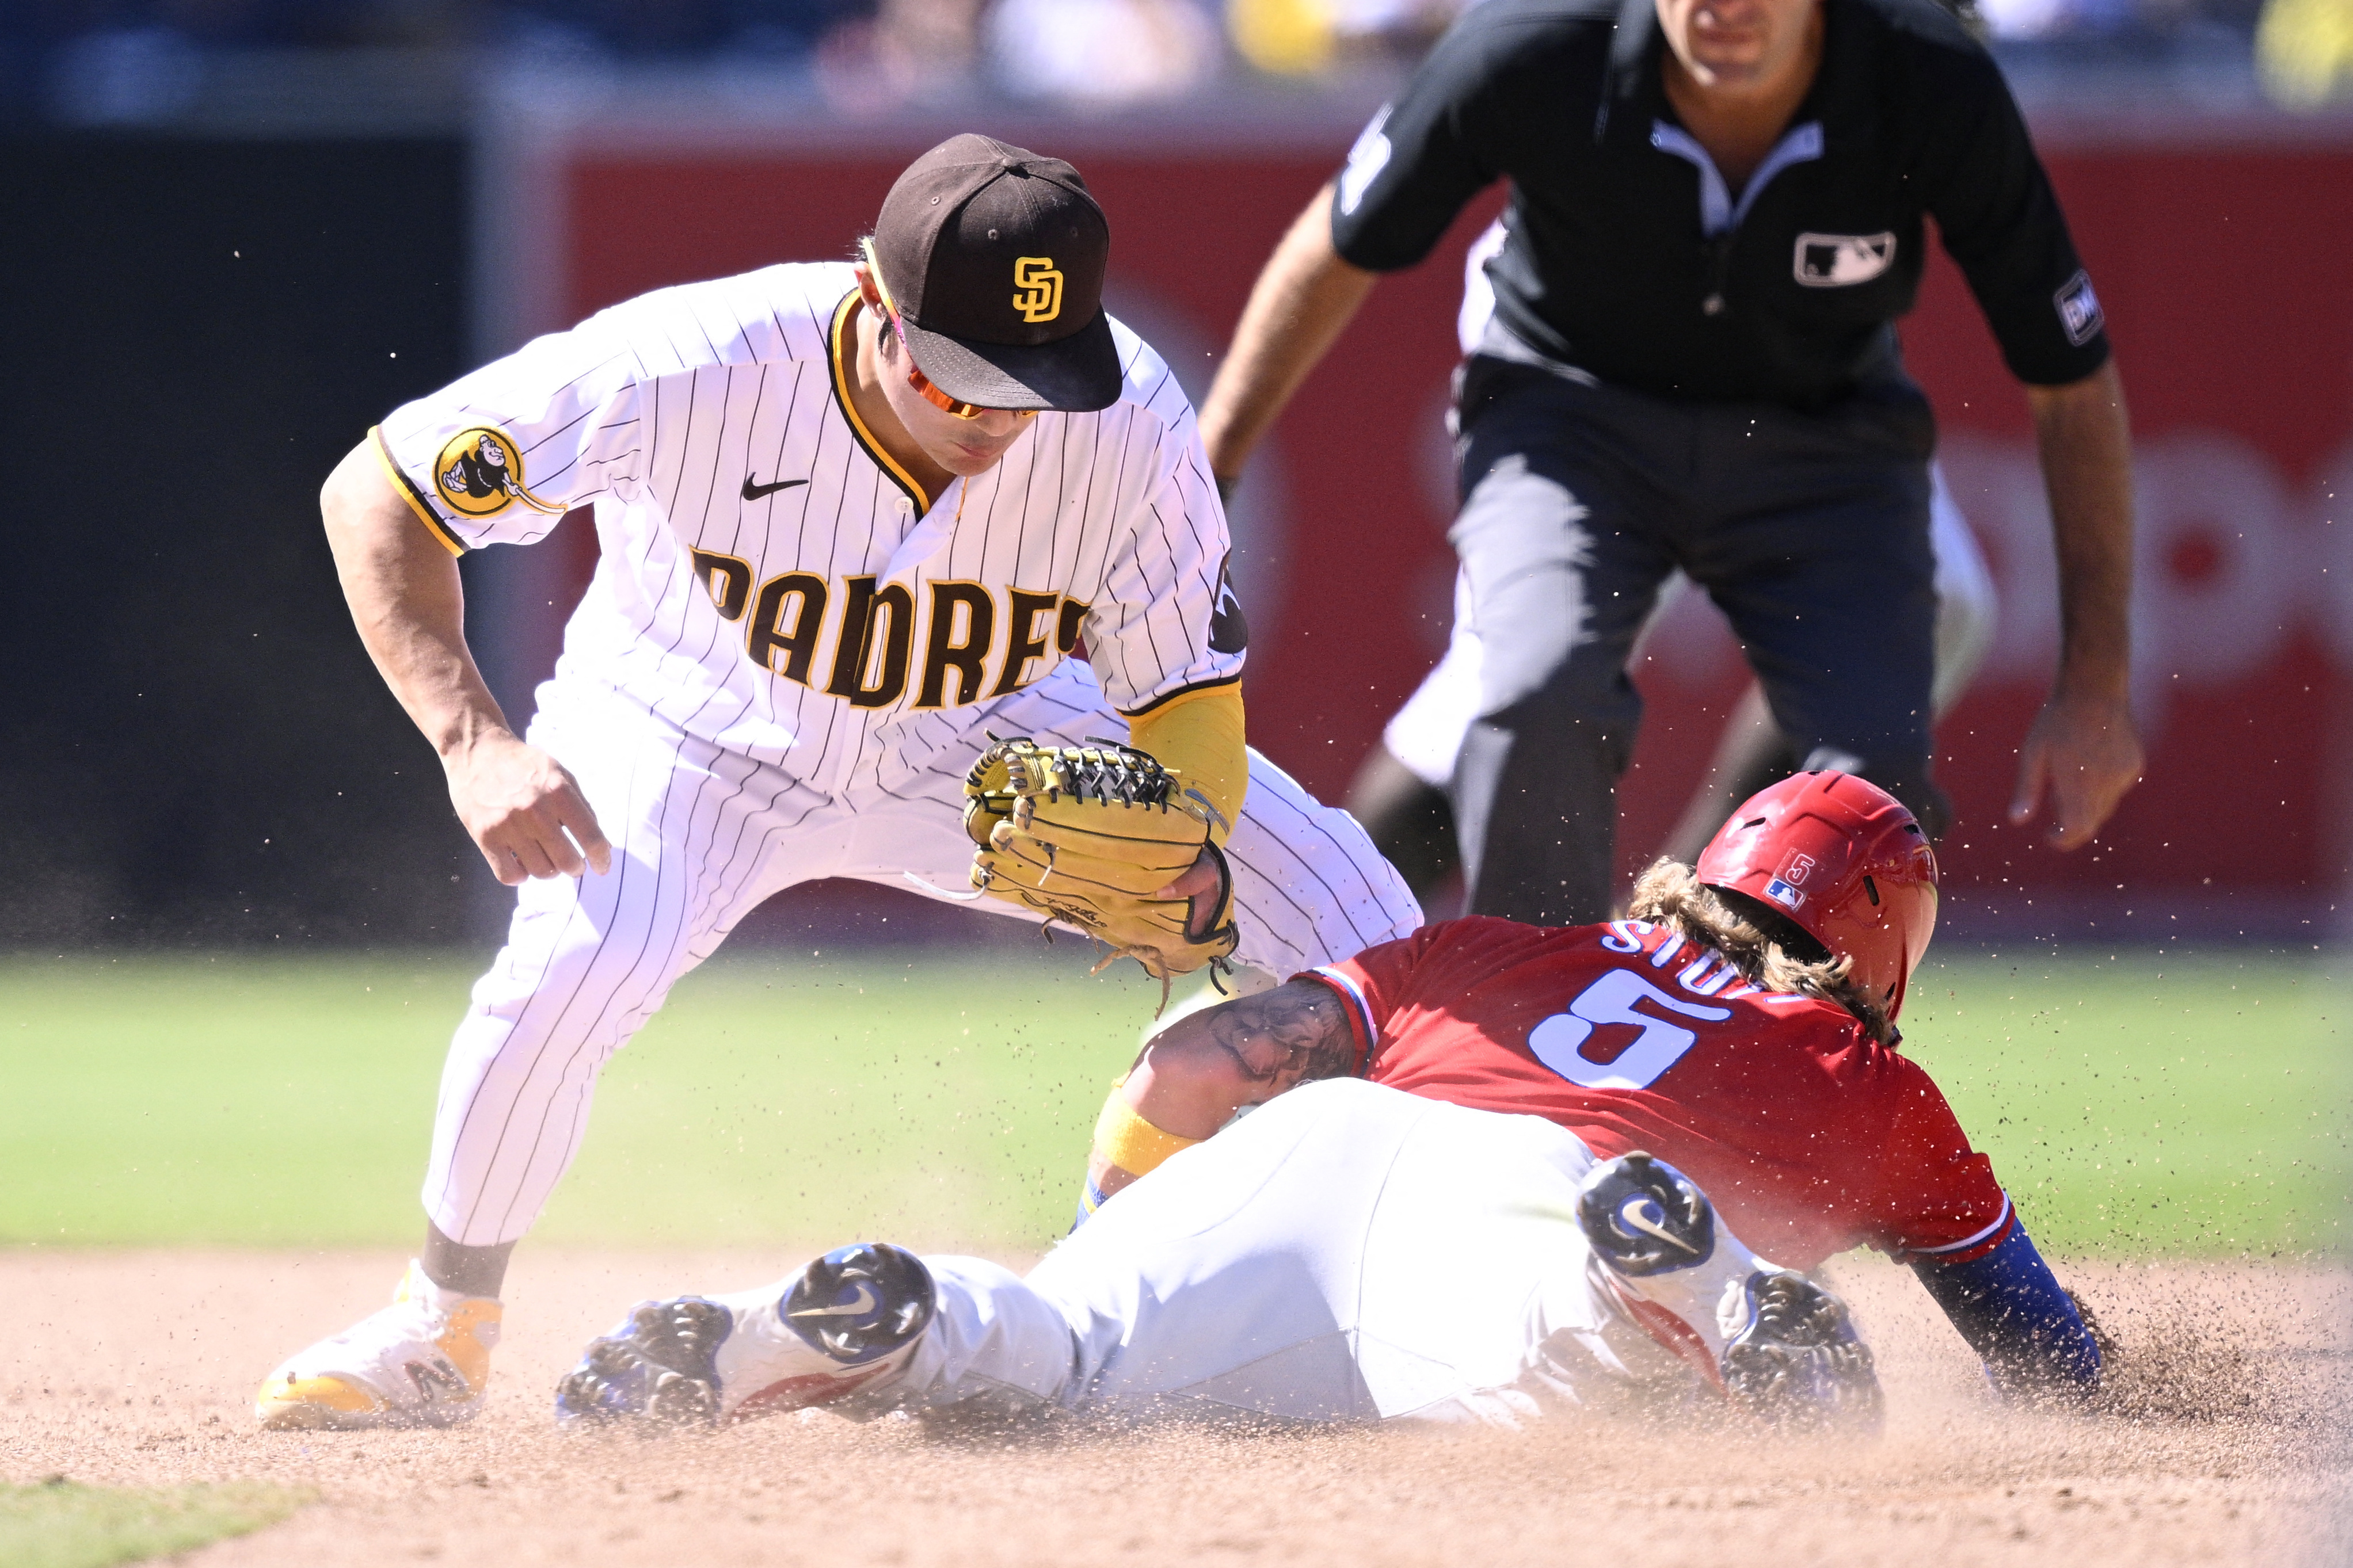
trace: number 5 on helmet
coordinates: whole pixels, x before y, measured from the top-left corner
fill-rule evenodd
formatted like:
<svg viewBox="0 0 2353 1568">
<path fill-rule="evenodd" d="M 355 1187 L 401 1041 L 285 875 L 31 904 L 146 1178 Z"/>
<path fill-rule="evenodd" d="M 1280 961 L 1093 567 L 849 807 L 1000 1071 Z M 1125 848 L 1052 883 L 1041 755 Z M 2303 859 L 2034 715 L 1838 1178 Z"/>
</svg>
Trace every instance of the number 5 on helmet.
<svg viewBox="0 0 2353 1568">
<path fill-rule="evenodd" d="M 1700 881 L 1793 923 L 1833 956 L 1850 961 L 1850 977 L 1894 1020 L 1901 1011 L 1908 978 L 1928 947 L 1937 911 L 1937 868 L 1935 855 L 1913 814 L 1881 787 L 1853 774 L 1821 771 L 1795 774 L 1761 791 L 1737 808 L 1704 851 L 1694 869 Z"/>
</svg>

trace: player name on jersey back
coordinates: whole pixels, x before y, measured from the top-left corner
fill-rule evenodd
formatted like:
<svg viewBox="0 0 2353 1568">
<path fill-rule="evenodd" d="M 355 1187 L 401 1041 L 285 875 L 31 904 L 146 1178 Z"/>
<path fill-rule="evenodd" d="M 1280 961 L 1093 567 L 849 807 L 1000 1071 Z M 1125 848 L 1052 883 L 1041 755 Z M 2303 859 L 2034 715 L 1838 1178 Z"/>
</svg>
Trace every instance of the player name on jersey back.
<svg viewBox="0 0 2353 1568">
<path fill-rule="evenodd" d="M 997 467 L 928 497 L 860 424 L 844 380 L 855 346 L 855 277 L 847 264 L 793 265 L 654 292 L 605 310 L 569 331 L 548 336 L 386 417 L 381 446 L 409 503 L 451 549 L 540 540 L 567 510 L 593 504 L 601 552 L 596 577 L 567 627 L 562 676 L 607 684 L 692 734 L 774 761 L 820 787 L 836 787 L 888 728 L 902 752 L 915 735 L 959 736 L 964 723 L 920 725 L 1036 683 L 1082 644 L 1112 704 L 1134 712 L 1189 689 L 1239 679 L 1244 651 L 1217 618 L 1229 540 L 1187 398 L 1156 353 L 1114 321 L 1126 395 L 1100 414 L 1040 413 Z"/>
<path fill-rule="evenodd" d="M 2000 1242 L 2011 1214 L 2007 1197 L 1927 1074 L 1893 1048 L 1877 1044 L 1852 1014 L 1826 999 L 1759 988 L 1722 953 L 1687 940 L 1674 926 L 1631 919 L 1580 927 L 1540 928 L 1474 915 L 1438 924 L 1315 972 L 1345 997 L 1364 1057 L 1359 1068 L 1372 1081 L 1481 1110 L 1542 1116 L 1567 1128 L 1605 1159 L 1642 1148 L 1678 1165 L 1706 1191 L 1744 1241 L 1778 1263 L 1806 1269 L 1846 1247 L 1866 1244 L 1905 1258 L 1972 1256 Z"/>
</svg>

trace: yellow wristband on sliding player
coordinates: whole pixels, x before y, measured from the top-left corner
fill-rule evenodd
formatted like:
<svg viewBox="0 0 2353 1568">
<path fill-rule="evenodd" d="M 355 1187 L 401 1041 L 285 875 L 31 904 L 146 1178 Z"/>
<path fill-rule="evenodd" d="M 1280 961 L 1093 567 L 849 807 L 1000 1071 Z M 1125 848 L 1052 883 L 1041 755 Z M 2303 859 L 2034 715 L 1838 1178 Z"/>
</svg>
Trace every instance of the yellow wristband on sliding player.
<svg viewBox="0 0 2353 1568">
<path fill-rule="evenodd" d="M 1137 1177 L 1149 1173 L 1175 1153 L 1202 1141 L 1176 1136 L 1149 1122 L 1134 1110 L 1122 1092 L 1126 1078 L 1115 1080 L 1093 1131 L 1094 1154 L 1106 1163 Z"/>
</svg>

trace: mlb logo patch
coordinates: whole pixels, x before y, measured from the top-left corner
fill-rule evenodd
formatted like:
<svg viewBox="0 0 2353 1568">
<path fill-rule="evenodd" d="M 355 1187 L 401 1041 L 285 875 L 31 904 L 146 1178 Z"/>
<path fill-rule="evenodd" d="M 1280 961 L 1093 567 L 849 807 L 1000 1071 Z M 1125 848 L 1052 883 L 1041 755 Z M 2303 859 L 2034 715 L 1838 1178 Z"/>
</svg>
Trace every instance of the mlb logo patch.
<svg viewBox="0 0 2353 1568">
<path fill-rule="evenodd" d="M 1808 232 L 1797 237 L 1793 272 L 1799 285 L 1815 288 L 1845 287 L 1865 283 L 1882 275 L 1892 263 L 1896 248 L 1896 236 L 1890 231 L 1868 236 L 1840 236 Z"/>
<path fill-rule="evenodd" d="M 1801 908 L 1806 899 L 1804 892 L 1783 879 L 1777 878 L 1770 880 L 1764 889 L 1765 896 L 1794 911 Z"/>
<path fill-rule="evenodd" d="M 1352 146 L 1338 183 L 1340 212 L 1352 215 L 1361 201 L 1368 186 L 1388 165 L 1393 148 L 1383 129 L 1391 110 L 1386 104 L 1373 118 Z"/>
<path fill-rule="evenodd" d="M 2070 343 L 2080 348 L 2104 327 L 2104 315 L 2087 272 L 2080 269 L 2054 296 L 2054 302 Z"/>
</svg>

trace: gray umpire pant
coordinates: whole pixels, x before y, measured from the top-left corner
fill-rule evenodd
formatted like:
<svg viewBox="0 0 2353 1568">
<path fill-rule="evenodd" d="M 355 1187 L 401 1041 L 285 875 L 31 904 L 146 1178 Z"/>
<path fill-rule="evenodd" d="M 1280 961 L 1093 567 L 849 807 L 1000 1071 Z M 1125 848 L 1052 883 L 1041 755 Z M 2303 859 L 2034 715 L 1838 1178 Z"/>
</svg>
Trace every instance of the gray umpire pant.
<svg viewBox="0 0 2353 1568">
<path fill-rule="evenodd" d="M 1802 765 L 1858 773 L 1894 793 L 1936 836 L 1949 816 L 1929 770 L 1935 599 L 1927 466 L 1935 440 L 1925 398 L 1900 375 L 1822 414 L 1767 405 L 1682 403 L 1587 381 L 1481 353 L 1466 363 L 1460 402 L 1461 505 L 1451 535 L 1462 564 L 1483 659 L 1480 712 L 1464 742 L 1451 786 L 1471 911 L 1552 926 L 1608 919 L 1612 889 L 1617 781 L 1630 763 L 1642 709 L 1627 662 L 1664 579 L 1678 566 L 1726 614 Z"/>
</svg>

